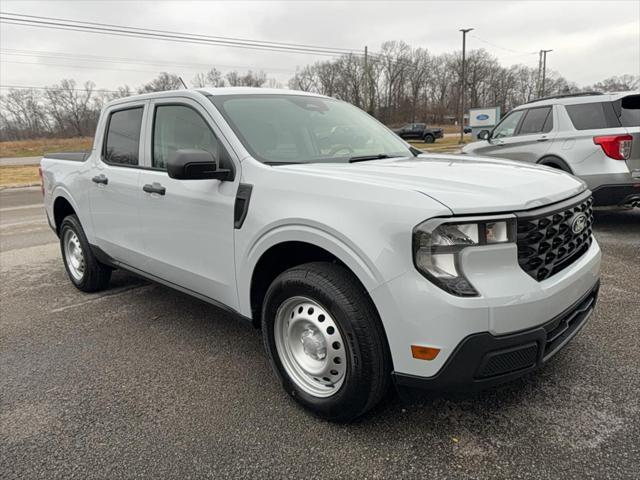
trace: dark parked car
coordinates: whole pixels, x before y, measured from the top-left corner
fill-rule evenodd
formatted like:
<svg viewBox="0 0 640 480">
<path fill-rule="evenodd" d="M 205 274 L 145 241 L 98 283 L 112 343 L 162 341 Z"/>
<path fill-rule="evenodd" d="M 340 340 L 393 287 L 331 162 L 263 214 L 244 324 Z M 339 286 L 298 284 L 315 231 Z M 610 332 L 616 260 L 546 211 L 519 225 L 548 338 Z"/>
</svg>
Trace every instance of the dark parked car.
<svg viewBox="0 0 640 480">
<path fill-rule="evenodd" d="M 438 138 L 443 138 L 443 130 L 440 128 L 430 128 L 424 123 L 411 123 L 405 125 L 402 127 L 393 131 L 403 139 L 420 139 L 427 143 L 433 143 Z"/>
</svg>

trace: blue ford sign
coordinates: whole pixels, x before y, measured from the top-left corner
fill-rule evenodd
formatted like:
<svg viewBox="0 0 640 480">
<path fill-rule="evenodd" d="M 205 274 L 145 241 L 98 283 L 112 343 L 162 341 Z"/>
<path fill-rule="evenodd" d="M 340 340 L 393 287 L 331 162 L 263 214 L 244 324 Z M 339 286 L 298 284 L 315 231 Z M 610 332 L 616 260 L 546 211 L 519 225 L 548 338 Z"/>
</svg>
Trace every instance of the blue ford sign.
<svg viewBox="0 0 640 480">
<path fill-rule="evenodd" d="M 500 107 L 489 107 L 485 108 L 469 109 L 469 125 L 472 129 L 475 136 L 480 130 L 478 129 L 486 129 L 494 126 L 499 122 L 500 116 Z"/>
</svg>

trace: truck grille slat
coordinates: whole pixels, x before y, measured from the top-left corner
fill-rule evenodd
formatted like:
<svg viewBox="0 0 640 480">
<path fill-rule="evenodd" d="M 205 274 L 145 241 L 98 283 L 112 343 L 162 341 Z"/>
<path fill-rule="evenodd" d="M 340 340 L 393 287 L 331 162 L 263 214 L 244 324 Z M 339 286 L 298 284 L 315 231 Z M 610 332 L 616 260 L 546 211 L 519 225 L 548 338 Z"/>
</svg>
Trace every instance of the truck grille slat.
<svg viewBox="0 0 640 480">
<path fill-rule="evenodd" d="M 553 211 L 546 209 L 542 212 L 530 211 L 518 215 L 517 228 L 518 261 L 522 269 L 533 278 L 539 281 L 544 280 L 567 267 L 583 255 L 588 249 L 592 241 L 593 210 L 592 205 L 593 201 L 591 196 L 578 200 L 575 204 L 560 207 L 559 210 Z M 575 223 L 584 220 L 582 229 L 576 229 Z M 577 219 L 583 215 L 587 218 Z"/>
</svg>

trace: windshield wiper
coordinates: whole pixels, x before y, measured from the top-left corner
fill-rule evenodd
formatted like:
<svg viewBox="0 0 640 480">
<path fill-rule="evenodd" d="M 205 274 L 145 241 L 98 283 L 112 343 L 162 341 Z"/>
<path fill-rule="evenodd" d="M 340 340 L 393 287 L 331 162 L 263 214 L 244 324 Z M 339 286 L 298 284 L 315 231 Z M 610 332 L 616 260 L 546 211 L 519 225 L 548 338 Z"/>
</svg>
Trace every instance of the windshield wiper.
<svg viewBox="0 0 640 480">
<path fill-rule="evenodd" d="M 374 155 L 370 155 L 354 156 L 349 158 L 349 163 L 353 163 L 358 162 L 365 161 L 391 158 L 389 155 L 385 154 L 376 154 Z"/>
</svg>

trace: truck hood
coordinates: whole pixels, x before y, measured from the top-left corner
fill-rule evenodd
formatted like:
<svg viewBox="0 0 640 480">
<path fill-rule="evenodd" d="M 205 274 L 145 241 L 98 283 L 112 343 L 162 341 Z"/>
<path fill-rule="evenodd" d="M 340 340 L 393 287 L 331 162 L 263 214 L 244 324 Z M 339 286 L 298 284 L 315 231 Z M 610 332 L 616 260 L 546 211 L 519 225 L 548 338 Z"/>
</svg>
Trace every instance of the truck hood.
<svg viewBox="0 0 640 480">
<path fill-rule="evenodd" d="M 446 206 L 455 214 L 469 214 L 513 211 L 530 209 L 560 201 L 580 193 L 586 188 L 584 182 L 562 171 L 546 167 L 505 160 L 455 155 L 421 155 L 417 157 L 388 159 L 353 163 L 327 163 L 288 165 L 276 168 L 300 173 L 379 185 L 387 187 L 410 189 L 430 197 Z"/>
</svg>

